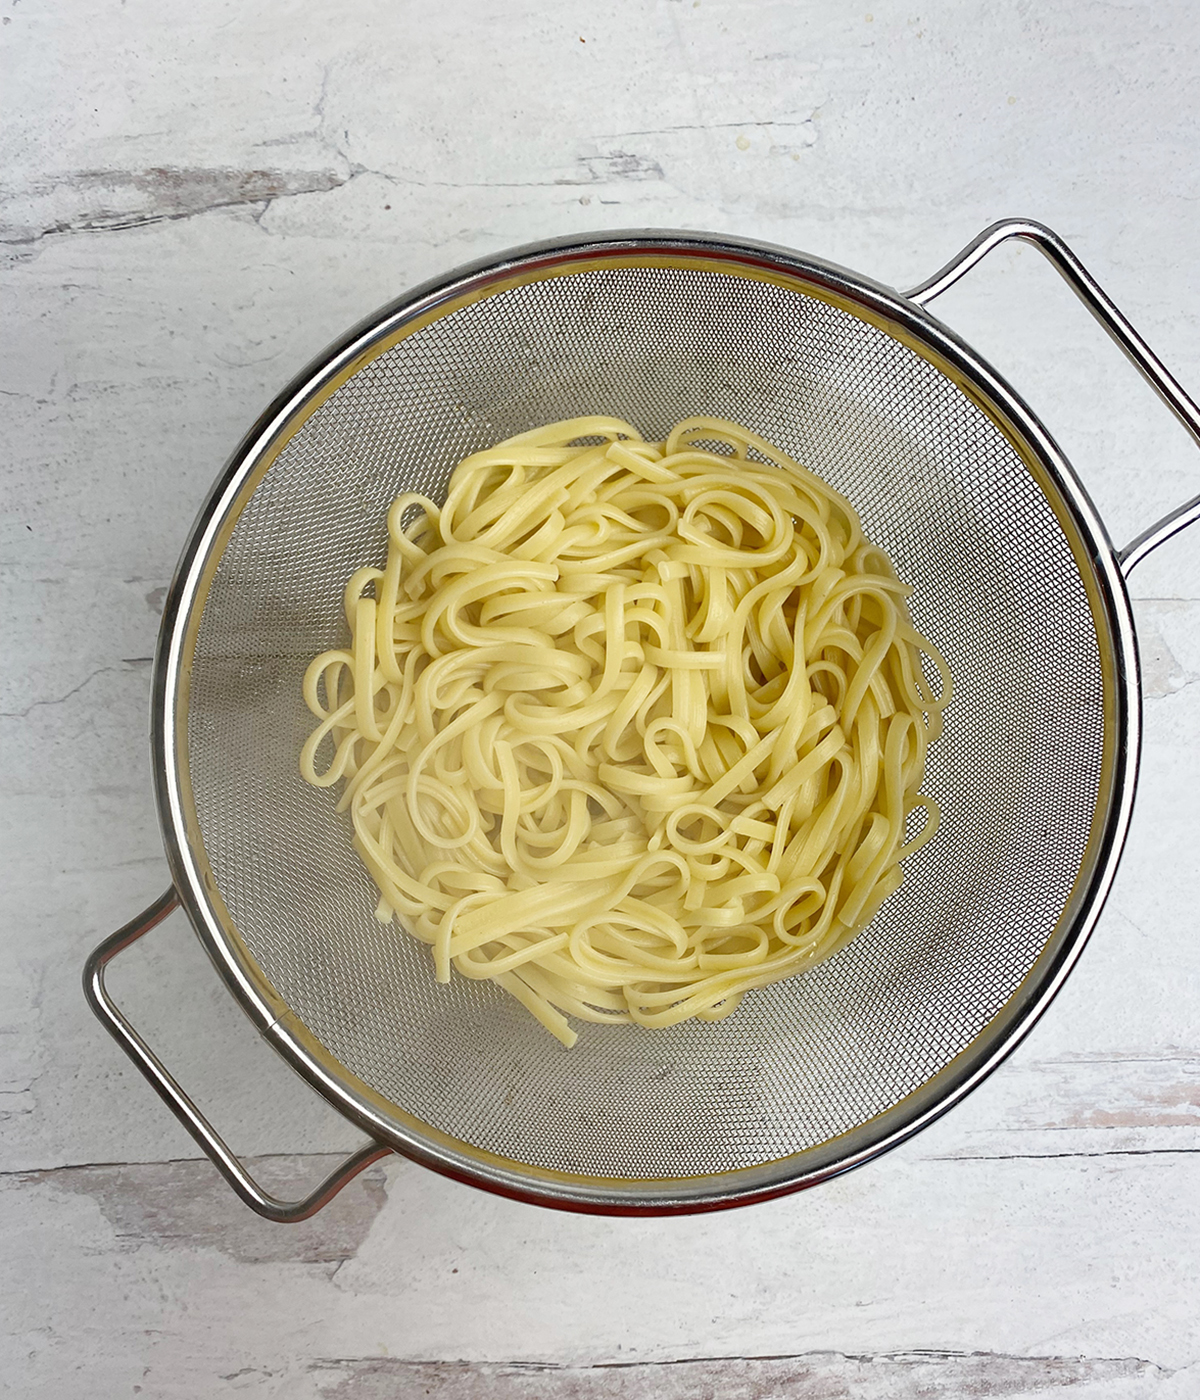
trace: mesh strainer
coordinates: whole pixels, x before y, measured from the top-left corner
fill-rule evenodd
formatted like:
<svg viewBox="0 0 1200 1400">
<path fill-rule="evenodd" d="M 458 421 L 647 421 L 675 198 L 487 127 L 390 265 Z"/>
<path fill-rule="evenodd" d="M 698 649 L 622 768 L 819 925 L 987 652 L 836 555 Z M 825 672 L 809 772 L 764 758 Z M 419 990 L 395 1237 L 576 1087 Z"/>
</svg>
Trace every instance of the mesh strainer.
<svg viewBox="0 0 1200 1400">
<path fill-rule="evenodd" d="M 84 978 L 93 1007 L 244 1199 L 272 1219 L 302 1219 L 381 1153 L 393 1149 L 454 1177 L 532 1202 L 600 1212 L 669 1213 L 737 1205 L 812 1184 L 884 1151 L 954 1104 L 1010 1051 L 1055 994 L 1093 926 L 1113 877 L 1129 818 L 1140 743 L 1137 650 L 1124 576 L 1151 548 L 1200 514 L 1200 497 L 1117 552 L 1063 455 L 1014 391 L 922 307 L 1003 239 L 1021 237 L 1041 248 L 1198 440 L 1200 413 L 1055 234 L 1034 223 L 1008 222 L 990 228 L 940 274 L 906 297 L 815 258 L 730 239 L 640 232 L 537 245 L 417 289 L 358 328 L 290 386 L 247 436 L 201 510 L 168 598 L 155 668 L 153 741 L 158 797 L 174 885 L 152 908 L 95 950 Z M 587 412 L 626 417 L 651 438 L 694 413 L 736 418 L 845 491 L 915 592 L 915 621 L 946 653 L 957 692 L 925 777 L 945 816 L 936 840 L 907 863 L 904 882 L 866 931 L 831 961 L 802 977 L 752 993 L 732 1020 L 658 1030 L 589 1024 L 569 1053 L 490 983 L 435 984 L 421 944 L 372 918 L 375 896 L 331 795 L 303 785 L 296 758 L 311 724 L 299 683 L 313 653 L 340 642 L 340 593 L 351 570 L 385 551 L 385 507 L 403 489 L 437 496 L 461 456 L 534 425 Z M 269 1042 L 372 1141 L 304 1201 L 281 1203 L 255 1183 L 111 1001 L 102 983 L 105 964 L 181 902 L 225 982 Z"/>
</svg>

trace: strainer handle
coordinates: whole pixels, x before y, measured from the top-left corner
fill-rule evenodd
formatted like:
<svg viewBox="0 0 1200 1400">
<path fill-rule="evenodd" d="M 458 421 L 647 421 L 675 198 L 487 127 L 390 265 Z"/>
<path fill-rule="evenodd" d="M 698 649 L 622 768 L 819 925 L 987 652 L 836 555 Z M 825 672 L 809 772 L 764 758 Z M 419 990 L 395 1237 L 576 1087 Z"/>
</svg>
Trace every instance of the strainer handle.
<svg viewBox="0 0 1200 1400">
<path fill-rule="evenodd" d="M 308 1196 L 296 1202 L 281 1201 L 260 1187 L 116 1005 L 104 985 L 105 968 L 114 957 L 165 919 L 180 903 L 174 887 L 169 889 L 142 913 L 103 941 L 88 958 L 84 972 L 84 992 L 93 1011 L 240 1197 L 252 1210 L 272 1221 L 287 1223 L 302 1221 L 320 1210 L 354 1177 L 391 1150 L 371 1141 L 345 1160 Z"/>
<path fill-rule="evenodd" d="M 1200 409 L 1119 309 L 1106 294 L 1063 240 L 1047 227 L 1035 221 L 1012 219 L 996 222 L 977 236 L 965 249 L 931 277 L 905 294 L 908 299 L 924 307 L 944 292 L 1000 243 L 1016 238 L 1033 244 L 1049 261 L 1184 426 L 1195 442 L 1200 446 Z M 1125 576 L 1155 548 L 1200 518 L 1200 494 L 1149 527 L 1116 554 Z"/>
</svg>

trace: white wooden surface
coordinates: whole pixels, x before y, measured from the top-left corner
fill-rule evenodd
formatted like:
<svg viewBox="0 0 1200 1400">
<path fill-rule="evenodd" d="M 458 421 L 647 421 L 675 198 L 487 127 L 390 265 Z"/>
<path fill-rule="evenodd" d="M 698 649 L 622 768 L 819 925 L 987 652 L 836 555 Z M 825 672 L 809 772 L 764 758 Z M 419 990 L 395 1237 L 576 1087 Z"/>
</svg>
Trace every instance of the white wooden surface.
<svg viewBox="0 0 1200 1400">
<path fill-rule="evenodd" d="M 524 240 L 591 228 L 653 225 L 722 230 L 805 248 L 904 287 L 921 279 L 994 217 L 1033 215 L 1062 231 L 1187 384 L 1200 389 L 1200 68 L 1200 11 L 1185 0 L 994 4 L 736 0 L 446 0 L 431 2 L 4 0 L 0 7 L 3 504 L 0 514 L 1 1168 L 0 1391 L 23 1397 L 641 1397 L 1043 1397 L 1165 1400 L 1200 1395 L 1200 819 L 1200 537 L 1180 537 L 1133 576 L 1147 669 L 1146 740 L 1137 816 L 1118 883 L 1091 947 L 1051 1013 L 1006 1067 L 951 1116 L 888 1158 L 812 1193 L 721 1216 L 635 1223 L 564 1216 L 496 1200 L 394 1160 L 352 1187 L 323 1215 L 295 1229 L 265 1225 L 239 1205 L 87 1012 L 78 985 L 84 953 L 166 884 L 146 754 L 149 664 L 163 592 L 194 510 L 236 439 L 278 387 L 331 337 L 416 280 Z M 1073 458 L 1119 543 L 1200 487 L 1200 456 L 1032 251 L 1003 251 L 939 312 L 1016 381 Z M 259 1045 L 178 917 L 127 957 L 112 982 L 155 1044 L 264 1175 L 298 1188 L 355 1138 Z"/>
</svg>

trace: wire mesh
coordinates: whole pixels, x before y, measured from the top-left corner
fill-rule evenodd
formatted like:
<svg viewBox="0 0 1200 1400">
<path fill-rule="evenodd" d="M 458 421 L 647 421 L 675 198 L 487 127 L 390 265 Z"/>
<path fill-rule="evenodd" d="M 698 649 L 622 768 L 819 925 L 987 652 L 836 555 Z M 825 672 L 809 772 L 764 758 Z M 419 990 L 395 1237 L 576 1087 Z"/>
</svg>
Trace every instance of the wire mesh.
<svg viewBox="0 0 1200 1400">
<path fill-rule="evenodd" d="M 422 1121 L 497 1156 L 544 1169 L 634 1180 L 717 1173 L 774 1160 L 828 1142 L 899 1102 L 968 1046 L 1016 989 L 1055 930 L 1081 868 L 1101 789 L 1105 718 L 1100 642 L 1078 567 L 1058 516 L 1000 427 L 931 363 L 873 323 L 793 289 L 687 266 L 616 266 L 569 271 L 459 306 L 386 350 L 338 388 L 290 441 L 251 495 L 225 546 L 200 617 L 187 716 L 191 786 L 207 857 L 233 922 L 277 991 L 329 1052 L 382 1095 Z M 863 933 L 832 961 L 795 980 L 751 993 L 731 1020 L 661 1029 L 589 1025 L 568 1053 L 497 988 L 460 979 L 437 985 L 425 946 L 372 918 L 376 894 L 351 847 L 348 819 L 300 779 L 296 758 L 312 722 L 300 695 L 301 676 L 314 653 L 345 640 L 340 594 L 352 569 L 384 558 L 386 506 L 403 489 L 438 497 L 461 456 L 542 422 L 593 412 L 623 416 L 651 437 L 694 413 L 734 418 L 767 437 L 847 494 L 914 593 L 914 618 L 947 656 L 957 689 L 940 741 L 930 749 L 925 787 L 945 814 L 936 839 L 906 863 L 904 883 Z"/>
</svg>

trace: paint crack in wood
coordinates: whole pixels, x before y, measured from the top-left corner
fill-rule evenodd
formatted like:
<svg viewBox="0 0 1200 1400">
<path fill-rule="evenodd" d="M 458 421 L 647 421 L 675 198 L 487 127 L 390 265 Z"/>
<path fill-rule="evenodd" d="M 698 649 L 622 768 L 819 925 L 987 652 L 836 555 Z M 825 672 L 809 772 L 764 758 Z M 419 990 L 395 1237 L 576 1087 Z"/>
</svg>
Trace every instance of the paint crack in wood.
<svg viewBox="0 0 1200 1400">
<path fill-rule="evenodd" d="M 894 1400 L 979 1400 L 1044 1394 L 1139 1384 L 1138 1395 L 1149 1394 L 1180 1373 L 1141 1357 L 1034 1356 L 991 1352 L 922 1349 L 868 1354 L 817 1352 L 763 1356 L 727 1356 L 569 1365 L 538 1361 L 487 1363 L 367 1357 L 321 1359 L 311 1363 L 308 1370 L 323 1400 L 388 1400 L 397 1395 L 419 1394 L 438 1400 L 635 1400 L 651 1394 L 658 1400 L 688 1400 L 719 1395 L 748 1400 Z"/>
<path fill-rule="evenodd" d="M 368 1169 L 357 1179 L 354 1190 L 341 1193 L 315 1216 L 285 1228 L 252 1215 L 236 1198 L 206 1158 L 157 1163 L 121 1164 L 53 1169 L 41 1172 L 9 1173 L 13 1190 L 40 1183 L 62 1193 L 92 1199 L 111 1228 L 113 1252 L 128 1253 L 145 1247 L 187 1250 L 208 1247 L 243 1263 L 339 1264 L 354 1256 L 369 1234 L 387 1199 L 386 1175 L 381 1164 Z M 250 1159 L 246 1162 L 255 1177 L 267 1177 L 270 1190 L 293 1198 L 309 1191 L 341 1157 L 335 1154 L 304 1154 Z"/>
<path fill-rule="evenodd" d="M 277 199 L 329 192 L 349 182 L 356 173 L 349 167 L 309 170 L 240 169 L 228 167 L 186 167 L 161 166 L 142 170 L 86 170 L 25 187 L 0 189 L 0 243 L 16 246 L 31 245 L 56 235 L 118 231 L 184 219 L 221 209 L 242 206 L 268 206 Z"/>
</svg>

